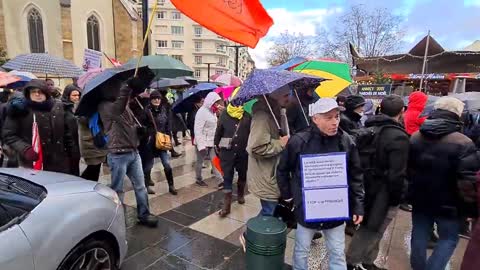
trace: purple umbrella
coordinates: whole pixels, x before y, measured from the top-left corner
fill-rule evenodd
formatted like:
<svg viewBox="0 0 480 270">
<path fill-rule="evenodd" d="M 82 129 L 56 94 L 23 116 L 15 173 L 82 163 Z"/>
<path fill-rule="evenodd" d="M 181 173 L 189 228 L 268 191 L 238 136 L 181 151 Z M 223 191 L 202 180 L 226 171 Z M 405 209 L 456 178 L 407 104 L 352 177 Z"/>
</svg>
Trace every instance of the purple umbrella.
<svg viewBox="0 0 480 270">
<path fill-rule="evenodd" d="M 270 94 L 276 91 L 282 91 L 286 89 L 294 89 L 298 88 L 302 89 L 315 88 L 325 79 L 315 76 L 301 73 L 282 70 L 266 69 L 255 69 L 244 82 L 236 96 L 231 102 L 235 105 L 239 105 L 249 100 L 258 96 L 263 96 L 274 118 L 276 125 L 281 130 L 279 122 L 276 118 L 270 105 L 265 95 Z"/>
</svg>

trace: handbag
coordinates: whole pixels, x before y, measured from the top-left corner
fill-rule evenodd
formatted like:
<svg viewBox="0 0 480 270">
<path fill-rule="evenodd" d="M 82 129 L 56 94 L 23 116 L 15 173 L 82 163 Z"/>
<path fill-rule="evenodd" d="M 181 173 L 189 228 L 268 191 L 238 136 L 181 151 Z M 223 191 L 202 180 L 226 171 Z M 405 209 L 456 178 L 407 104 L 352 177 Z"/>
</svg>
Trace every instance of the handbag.
<svg viewBox="0 0 480 270">
<path fill-rule="evenodd" d="M 240 125 L 241 121 L 240 120 L 236 128 L 232 138 L 222 137 L 220 141 L 218 146 L 221 148 L 228 150 L 230 150 L 232 148 L 232 144 L 233 138 L 235 138 L 238 132 Z"/>
<path fill-rule="evenodd" d="M 159 150 L 163 150 L 167 151 L 172 149 L 173 147 L 170 136 L 159 131 L 158 130 L 155 120 L 150 110 L 148 110 L 148 113 L 151 119 L 154 126 L 156 132 L 155 137 L 155 147 Z"/>
</svg>

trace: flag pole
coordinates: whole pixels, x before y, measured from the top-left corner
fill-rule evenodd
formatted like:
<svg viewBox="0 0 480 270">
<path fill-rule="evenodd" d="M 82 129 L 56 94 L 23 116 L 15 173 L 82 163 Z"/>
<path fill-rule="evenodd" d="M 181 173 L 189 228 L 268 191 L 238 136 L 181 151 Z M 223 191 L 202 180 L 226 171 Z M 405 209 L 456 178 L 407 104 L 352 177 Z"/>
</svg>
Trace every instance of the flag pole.
<svg viewBox="0 0 480 270">
<path fill-rule="evenodd" d="M 156 11 L 158 3 L 158 1 L 154 1 L 154 3 L 151 16 L 150 17 L 148 26 L 145 32 L 145 37 L 144 35 L 142 50 L 145 48 L 148 37 L 153 21 L 155 14 L 156 16 Z M 134 75 L 135 78 L 137 76 L 140 63 L 143 55 L 139 55 L 141 56 L 138 58 Z M 143 0 L 146 1 L 148 0 Z"/>
<path fill-rule="evenodd" d="M 425 71 L 426 67 L 427 58 L 428 54 L 429 43 L 430 39 L 430 29 L 428 32 L 426 44 L 424 57 L 423 62 L 421 77 L 420 86 L 420 91 L 422 91 L 423 84 Z"/>
</svg>

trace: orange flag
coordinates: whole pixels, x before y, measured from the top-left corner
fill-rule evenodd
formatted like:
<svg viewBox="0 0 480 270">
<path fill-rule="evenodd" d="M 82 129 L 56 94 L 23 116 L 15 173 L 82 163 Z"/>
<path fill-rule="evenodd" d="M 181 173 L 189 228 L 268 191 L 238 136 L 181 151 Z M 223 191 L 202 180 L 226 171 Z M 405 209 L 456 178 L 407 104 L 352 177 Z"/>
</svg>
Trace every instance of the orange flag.
<svg viewBox="0 0 480 270">
<path fill-rule="evenodd" d="M 259 0 L 204 0 L 200 1 L 184 0 L 170 0 L 176 8 L 196 22 L 219 35 L 236 42 L 252 48 L 255 48 L 260 38 L 264 37 L 274 22 L 263 7 Z"/>
</svg>

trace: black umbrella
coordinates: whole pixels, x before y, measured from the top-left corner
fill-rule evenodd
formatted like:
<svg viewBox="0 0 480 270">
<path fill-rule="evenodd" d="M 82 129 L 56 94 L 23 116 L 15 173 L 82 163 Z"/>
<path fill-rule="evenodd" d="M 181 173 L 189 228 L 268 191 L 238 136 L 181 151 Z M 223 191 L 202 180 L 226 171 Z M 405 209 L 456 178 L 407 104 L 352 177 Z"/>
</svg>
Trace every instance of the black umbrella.
<svg viewBox="0 0 480 270">
<path fill-rule="evenodd" d="M 183 79 L 177 79 L 162 79 L 151 83 L 150 88 L 158 89 L 162 89 L 170 87 L 183 87 L 190 86 L 189 82 Z"/>
<path fill-rule="evenodd" d="M 177 79 L 182 79 L 186 81 L 191 85 L 196 85 L 198 82 L 198 80 L 190 76 L 180 76 L 182 77 L 177 77 Z"/>
<path fill-rule="evenodd" d="M 174 113 L 180 113 L 189 112 L 193 110 L 193 104 L 197 98 L 204 98 L 212 91 L 218 87 L 214 84 L 210 83 L 201 83 L 184 92 L 181 98 L 180 98 L 173 104 L 172 109 Z"/>
<path fill-rule="evenodd" d="M 76 115 L 83 116 L 90 116 L 97 111 L 98 104 L 102 101 L 103 97 L 102 91 L 108 91 L 108 87 L 118 87 L 122 83 L 133 76 L 135 72 L 135 65 L 127 64 L 120 67 L 110 68 L 105 70 L 93 78 L 85 84 L 80 102 L 76 111 Z M 148 86 L 155 75 L 146 65 L 139 68 L 137 76 L 145 83 L 145 87 L 149 87 Z"/>
</svg>

